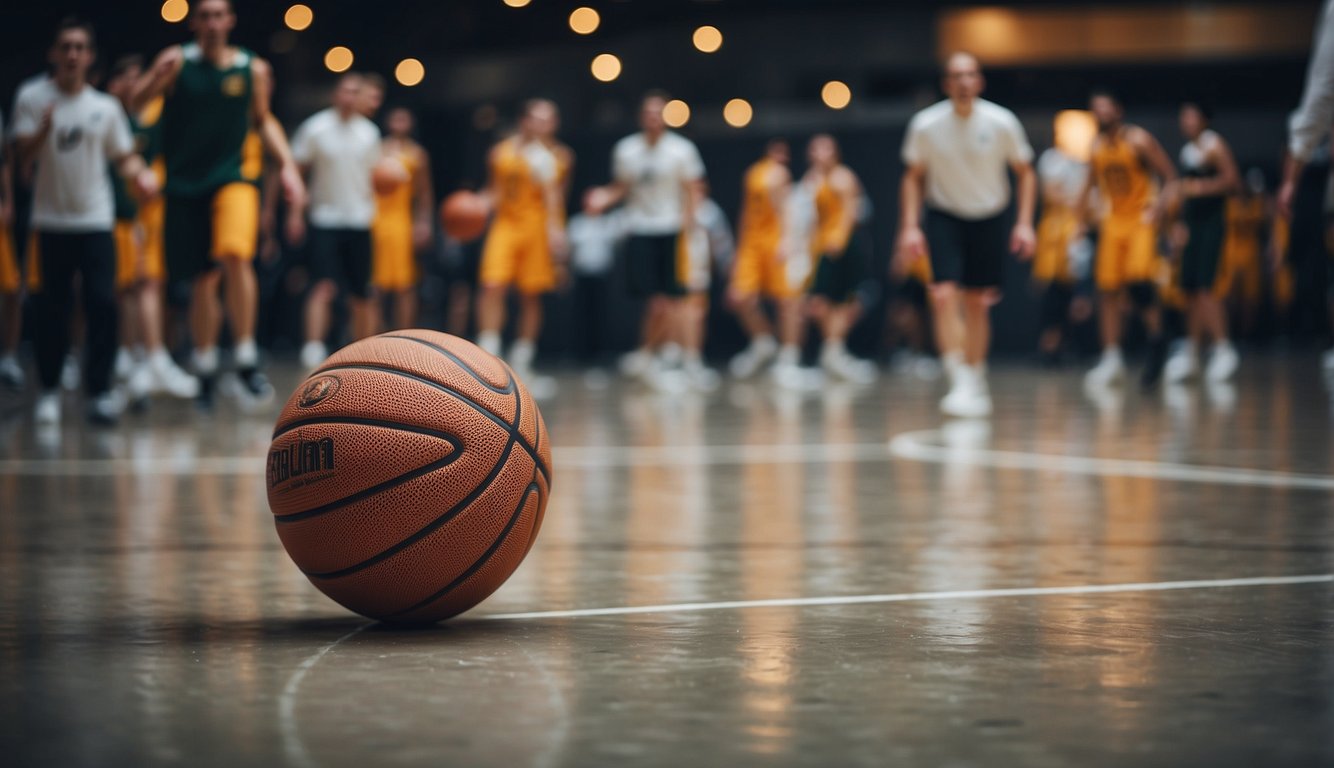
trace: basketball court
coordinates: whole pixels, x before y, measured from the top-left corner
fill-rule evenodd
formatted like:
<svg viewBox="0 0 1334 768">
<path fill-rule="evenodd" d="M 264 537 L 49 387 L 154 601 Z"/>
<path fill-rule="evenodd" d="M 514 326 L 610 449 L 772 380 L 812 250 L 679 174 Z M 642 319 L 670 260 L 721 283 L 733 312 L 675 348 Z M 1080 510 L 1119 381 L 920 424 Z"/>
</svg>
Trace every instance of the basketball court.
<svg viewBox="0 0 1334 768">
<path fill-rule="evenodd" d="M 222 411 L 208 422 L 166 406 L 112 434 L 70 424 L 48 433 L 8 418 L 0 477 L 0 515 L 1 738 L 14 765 L 723 765 L 1324 765 L 1334 759 L 1334 707 L 1331 408 L 1314 357 L 1275 356 L 1249 368 L 1234 386 L 1088 398 L 1075 371 L 1059 374 L 998 366 L 993 422 L 941 422 L 933 411 L 937 387 L 919 382 L 795 395 L 761 384 L 729 384 L 711 396 L 664 397 L 618 381 L 591 389 L 577 371 L 560 375 L 561 407 L 543 406 L 554 444 L 555 481 L 541 536 L 516 574 L 478 609 L 429 629 L 397 629 L 355 617 L 318 593 L 284 554 L 266 506 L 264 466 L 272 415 Z M 294 366 L 274 370 L 277 387 L 289 392 L 300 378 Z"/>
</svg>

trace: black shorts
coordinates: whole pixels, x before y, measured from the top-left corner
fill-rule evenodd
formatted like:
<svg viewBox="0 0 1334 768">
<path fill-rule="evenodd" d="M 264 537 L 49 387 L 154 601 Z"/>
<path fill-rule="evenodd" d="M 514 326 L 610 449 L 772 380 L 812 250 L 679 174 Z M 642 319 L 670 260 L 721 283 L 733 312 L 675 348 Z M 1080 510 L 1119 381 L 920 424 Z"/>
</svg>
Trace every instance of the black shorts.
<svg viewBox="0 0 1334 768">
<path fill-rule="evenodd" d="M 309 255 L 312 276 L 317 280 L 332 280 L 340 289 L 357 298 L 367 298 L 370 294 L 370 281 L 372 265 L 371 237 L 368 229 L 312 227 L 310 232 Z"/>
<path fill-rule="evenodd" d="M 678 235 L 674 234 L 659 235 L 630 235 L 625 244 L 626 271 L 631 294 L 636 297 L 665 296 L 681 297 L 687 293 L 678 273 L 680 256 Z"/>
<path fill-rule="evenodd" d="M 863 239 L 860 229 L 854 229 L 847 246 L 842 253 L 827 253 L 819 255 L 810 291 L 811 295 L 823 298 L 835 304 L 842 304 L 850 302 L 863 277 Z"/>
<path fill-rule="evenodd" d="M 920 309 L 925 309 L 928 305 L 928 298 L 927 287 L 921 280 L 914 276 L 905 277 L 897 286 L 896 294 L 902 301 Z"/>
<path fill-rule="evenodd" d="M 1189 234 L 1182 255 L 1179 283 L 1182 290 L 1189 292 L 1210 291 L 1216 287 L 1225 239 L 1225 216 L 1221 206 L 1217 212 L 1201 217 L 1193 217 L 1186 220 Z"/>
<path fill-rule="evenodd" d="M 1004 214 L 978 220 L 965 219 L 927 207 L 924 230 L 929 249 L 933 278 L 936 283 L 955 282 L 966 288 L 994 288 L 1001 286 L 1009 236 L 1009 227 Z"/>
</svg>

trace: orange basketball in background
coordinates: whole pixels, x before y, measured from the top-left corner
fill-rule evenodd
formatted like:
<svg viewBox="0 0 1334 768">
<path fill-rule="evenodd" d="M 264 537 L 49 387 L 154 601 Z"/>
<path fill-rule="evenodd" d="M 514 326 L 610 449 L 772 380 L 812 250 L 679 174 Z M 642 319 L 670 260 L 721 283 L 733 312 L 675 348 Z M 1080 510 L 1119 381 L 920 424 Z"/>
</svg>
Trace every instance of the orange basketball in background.
<svg viewBox="0 0 1334 768">
<path fill-rule="evenodd" d="M 447 196 L 441 205 L 440 214 L 443 228 L 449 236 L 461 242 L 469 242 L 477 239 L 485 232 L 489 211 L 485 199 L 477 193 L 466 190 L 459 190 Z"/>
<path fill-rule="evenodd" d="M 392 193 L 410 181 L 411 176 L 404 164 L 398 157 L 388 156 L 380 159 L 372 168 L 371 181 L 376 194 L 384 195 Z"/>
<path fill-rule="evenodd" d="M 497 589 L 521 563 L 539 531 L 551 485 L 550 439 L 533 398 L 505 363 L 465 340 L 432 330 L 394 331 L 356 342 L 333 354 L 295 390 L 278 419 L 268 458 L 266 490 L 279 536 L 291 558 L 317 588 L 342 605 L 368 617 L 392 622 L 431 623 L 470 609 Z"/>
</svg>

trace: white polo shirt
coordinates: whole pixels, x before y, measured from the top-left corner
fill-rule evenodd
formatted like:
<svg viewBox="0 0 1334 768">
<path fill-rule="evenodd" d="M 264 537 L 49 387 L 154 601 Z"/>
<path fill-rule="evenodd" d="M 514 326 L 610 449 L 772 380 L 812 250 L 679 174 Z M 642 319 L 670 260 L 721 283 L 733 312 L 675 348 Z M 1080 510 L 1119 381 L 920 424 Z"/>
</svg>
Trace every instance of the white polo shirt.
<svg viewBox="0 0 1334 768">
<path fill-rule="evenodd" d="M 972 112 L 966 119 L 958 115 L 948 98 L 917 113 L 910 122 L 902 150 L 904 164 L 925 166 L 925 201 L 928 206 L 965 219 L 978 220 L 995 216 L 1005 209 L 1010 200 L 1011 192 L 1007 169 L 1011 163 L 1032 162 L 1033 152 L 1020 122 L 1010 110 L 983 99 L 975 100 Z"/>
<path fill-rule="evenodd" d="M 695 144 L 678 134 L 667 130 L 653 146 L 648 143 L 643 133 L 636 133 L 616 143 L 613 154 L 613 175 L 616 181 L 629 185 L 624 207 L 628 232 L 633 235 L 663 235 L 680 233 L 683 227 L 685 183 L 704 178 L 704 165 Z"/>
<path fill-rule="evenodd" d="M 73 96 L 60 91 L 53 80 L 47 79 L 25 87 L 16 100 L 13 132 L 17 139 L 39 134 L 46 109 L 53 107 L 51 128 L 37 155 L 31 223 L 33 228 L 43 232 L 74 233 L 111 231 L 114 221 L 114 199 L 107 163 L 135 151 L 127 116 L 118 100 L 87 85 Z"/>
<path fill-rule="evenodd" d="M 292 152 L 297 164 L 310 167 L 310 220 L 313 225 L 323 228 L 368 229 L 374 217 L 375 205 L 371 177 L 373 168 L 380 157 L 380 134 L 374 123 L 357 113 L 344 121 L 332 107 L 310 116 L 298 129 L 292 141 Z"/>
</svg>

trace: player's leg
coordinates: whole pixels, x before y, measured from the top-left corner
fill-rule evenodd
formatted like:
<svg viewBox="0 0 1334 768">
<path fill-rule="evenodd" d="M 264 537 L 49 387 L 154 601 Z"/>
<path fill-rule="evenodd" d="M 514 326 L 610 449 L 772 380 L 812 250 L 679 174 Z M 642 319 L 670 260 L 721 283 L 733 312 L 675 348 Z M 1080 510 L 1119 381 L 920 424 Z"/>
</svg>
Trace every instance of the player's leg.
<svg viewBox="0 0 1334 768">
<path fill-rule="evenodd" d="M 343 278 L 348 297 L 348 304 L 351 316 L 352 335 L 354 340 L 366 338 L 375 334 L 377 330 L 377 305 L 371 287 L 371 244 L 369 230 L 346 230 L 340 233 L 343 241 L 341 250 Z"/>
<path fill-rule="evenodd" d="M 34 330 L 35 353 L 40 391 L 35 411 L 35 421 L 40 424 L 54 424 L 60 421 L 60 398 L 61 374 L 69 344 L 69 328 L 77 254 L 71 252 L 73 235 L 50 234 L 34 231 L 29 236 L 35 241 L 36 255 L 34 267 L 41 281 L 34 295 Z"/>
<path fill-rule="evenodd" d="M 1111 218 L 1103 220 L 1095 263 L 1095 280 L 1098 293 L 1098 324 L 1101 355 L 1098 363 L 1086 374 L 1085 383 L 1092 387 L 1102 388 L 1121 381 L 1125 375 L 1124 357 L 1121 348 L 1127 261 L 1130 246 L 1126 226 Z"/>
<path fill-rule="evenodd" d="M 765 268 L 764 253 L 752 244 L 748 244 L 737 252 L 736 261 L 728 290 L 728 302 L 749 340 L 749 345 L 729 361 L 729 369 L 736 378 L 747 378 L 755 374 L 778 349 L 778 343 L 774 336 L 773 328 L 764 312 L 759 299 Z"/>
<path fill-rule="evenodd" d="M 337 295 L 337 283 L 335 277 L 337 272 L 338 244 L 336 233 L 332 230 L 321 227 L 311 227 L 308 237 L 308 252 L 311 281 L 303 308 L 304 341 L 301 353 L 301 364 L 308 369 L 318 367 L 328 355 L 327 341 L 332 321 L 332 304 Z"/>
<path fill-rule="evenodd" d="M 656 238 L 649 235 L 633 235 L 626 241 L 625 256 L 627 285 L 630 295 L 645 300 L 641 321 L 638 347 L 620 358 L 619 367 L 624 375 L 634 377 L 646 377 L 654 370 L 654 354 L 663 344 L 668 336 L 669 298 L 660 292 L 659 285 Z"/>
<path fill-rule="evenodd" d="M 479 268 L 479 285 L 476 296 L 476 320 L 478 345 L 495 356 L 502 355 L 503 331 L 506 321 L 508 292 L 515 284 L 519 274 L 519 263 L 521 244 L 510 226 L 502 223 L 492 224 L 484 243 Z"/>
<path fill-rule="evenodd" d="M 22 281 L 16 252 L 8 226 L 0 227 L 0 387 L 14 391 L 23 389 L 25 377 L 17 358 L 17 353 L 21 335 L 21 297 Z"/>
<path fill-rule="evenodd" d="M 228 320 L 233 338 L 233 358 L 239 388 L 236 393 L 245 407 L 259 407 L 274 399 L 274 390 L 259 368 L 259 354 L 256 339 L 258 300 L 258 282 L 253 263 L 258 244 L 260 200 L 258 186 L 246 183 L 233 183 L 223 186 L 214 196 L 212 214 L 212 252 L 214 259 L 222 265 L 222 278 Z"/>
<path fill-rule="evenodd" d="M 109 232 L 78 235 L 79 261 L 78 267 L 82 278 L 82 291 L 84 314 L 86 324 L 84 352 L 84 389 L 88 399 L 88 419 L 99 424 L 114 424 L 120 415 L 121 405 L 112 388 L 114 360 L 117 347 L 117 301 L 115 281 L 116 264 L 114 239 Z"/>
</svg>

